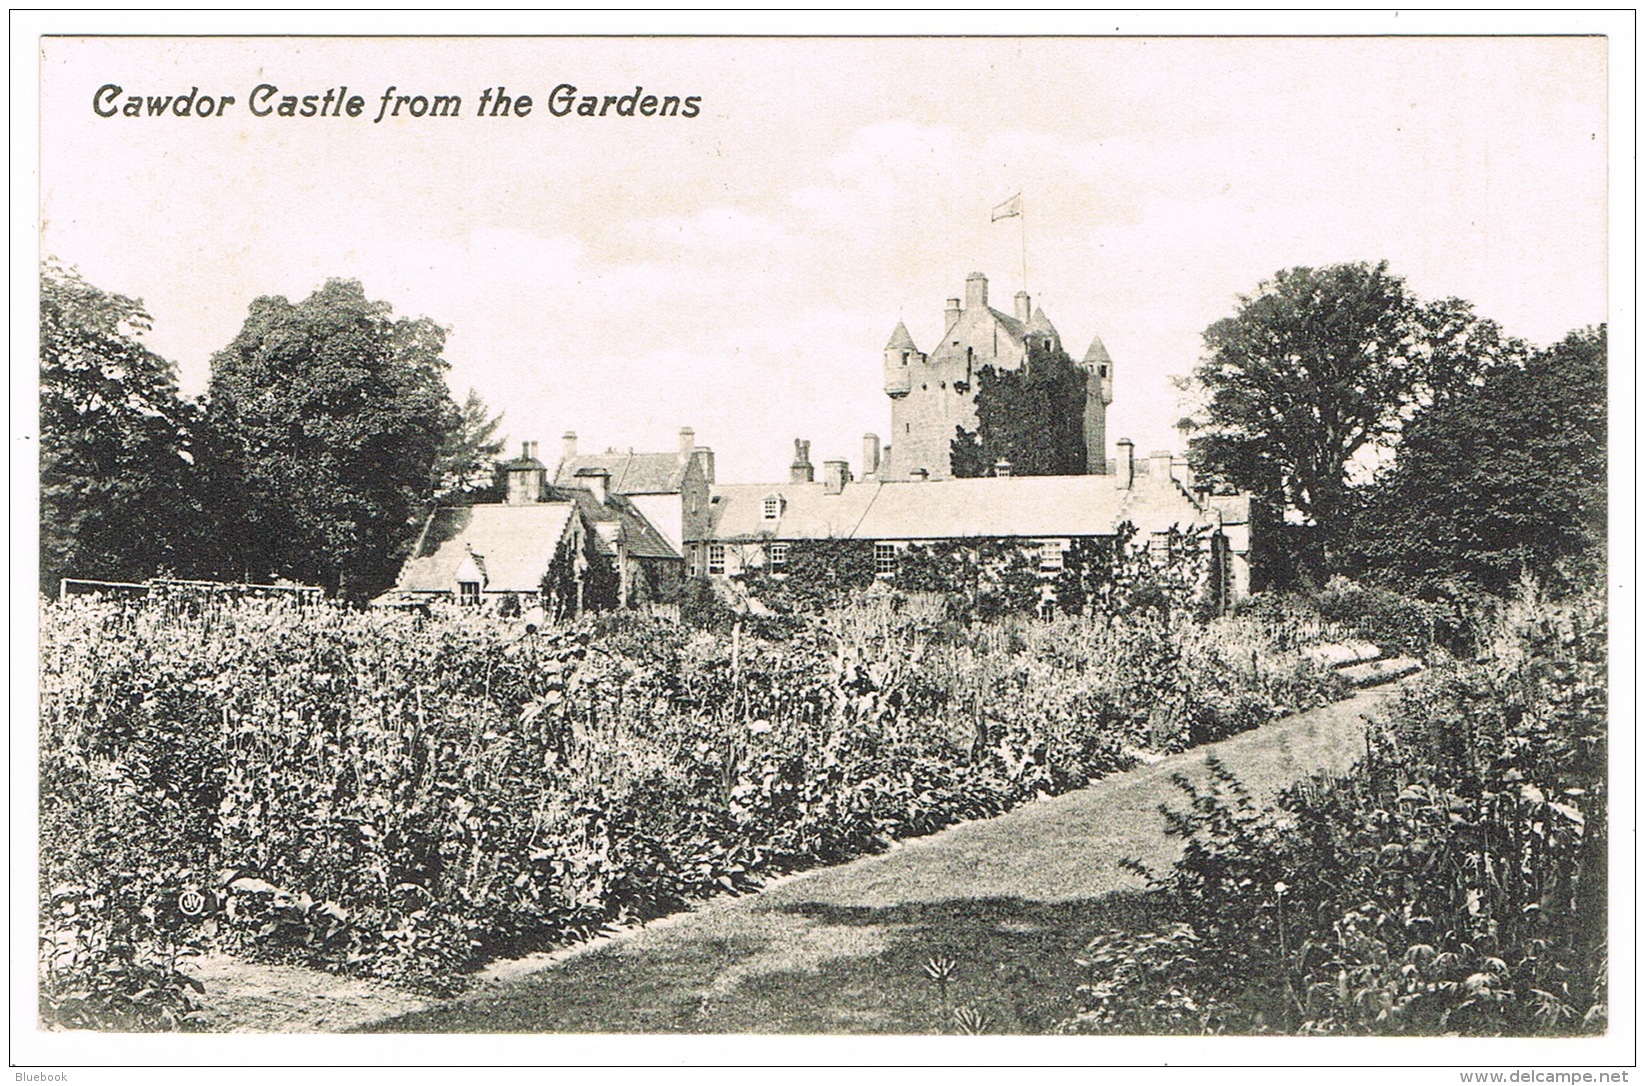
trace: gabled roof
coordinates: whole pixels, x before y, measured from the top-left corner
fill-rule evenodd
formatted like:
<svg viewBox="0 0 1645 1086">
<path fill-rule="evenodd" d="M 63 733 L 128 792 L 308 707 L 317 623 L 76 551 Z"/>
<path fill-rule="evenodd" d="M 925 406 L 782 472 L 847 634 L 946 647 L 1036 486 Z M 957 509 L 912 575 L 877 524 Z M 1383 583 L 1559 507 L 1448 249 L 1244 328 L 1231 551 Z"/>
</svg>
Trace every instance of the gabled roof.
<svg viewBox="0 0 1645 1086">
<path fill-rule="evenodd" d="M 899 320 L 886 347 L 887 350 L 918 350 L 903 321 Z"/>
<path fill-rule="evenodd" d="M 1140 475 L 1129 490 L 1120 489 L 1113 475 L 1084 475 L 957 479 L 928 482 L 852 482 L 837 495 L 826 495 L 822 484 L 746 485 L 714 487 L 715 517 L 712 538 L 719 541 L 842 538 L 894 541 L 957 538 L 1044 538 L 1112 536 L 1127 521 L 1144 533 L 1218 525 L 1217 512 L 1201 507 L 1173 480 L 1158 481 Z M 776 492 L 786 500 L 778 522 L 761 521 L 761 501 Z"/>
<path fill-rule="evenodd" d="M 587 522 L 602 528 L 607 525 L 621 527 L 629 554 L 639 558 L 680 559 L 680 555 L 640 511 L 620 495 L 610 494 L 606 503 L 602 503 L 585 487 L 551 487 L 549 496 L 552 500 L 574 502 Z M 609 556 L 616 552 L 604 533 L 596 538 L 596 550 Z"/>
<path fill-rule="evenodd" d="M 873 482 L 846 483 L 839 494 L 827 494 L 824 482 L 803 483 L 726 485 L 713 487 L 713 519 L 712 538 L 717 540 L 768 539 L 849 538 L 871 503 L 880 484 Z M 762 516 L 764 499 L 775 496 L 782 498 L 782 508 L 777 521 L 765 520 Z"/>
<path fill-rule="evenodd" d="M 1019 342 L 1023 341 L 1028 331 L 1028 327 L 1014 317 L 989 307 L 987 311 L 1012 338 Z"/>
<path fill-rule="evenodd" d="M 438 508 L 432 513 L 414 553 L 405 562 L 395 588 L 404 591 L 453 591 L 458 568 L 472 555 L 487 576 L 486 591 L 536 592 L 576 510 L 569 501 L 518 505 L 490 504 Z"/>
<path fill-rule="evenodd" d="M 553 482 L 559 487 L 574 487 L 579 473 L 596 469 L 610 473 L 610 492 L 618 494 L 648 494 L 679 493 L 692 458 L 690 454 L 664 453 L 609 452 L 604 454 L 571 457 L 562 461 Z"/>
</svg>

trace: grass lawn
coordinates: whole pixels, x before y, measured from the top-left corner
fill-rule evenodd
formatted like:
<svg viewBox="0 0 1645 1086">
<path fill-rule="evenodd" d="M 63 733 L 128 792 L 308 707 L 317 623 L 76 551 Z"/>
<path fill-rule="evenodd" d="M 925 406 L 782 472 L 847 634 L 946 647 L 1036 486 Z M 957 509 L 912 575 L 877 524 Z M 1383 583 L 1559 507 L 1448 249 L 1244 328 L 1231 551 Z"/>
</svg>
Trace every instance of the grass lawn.
<svg viewBox="0 0 1645 1086">
<path fill-rule="evenodd" d="M 535 972 L 495 980 L 458 999 L 372 1024 L 365 1031 L 452 1032 L 936 1033 L 956 1031 L 955 1010 L 969 1007 L 987 1032 L 1042 1032 L 1073 1012 L 1077 956 L 1097 930 L 1147 922 L 1138 878 L 1119 866 L 1128 856 L 1161 871 L 1171 863 L 1179 843 L 1165 837 L 1158 807 L 1183 799 L 1169 778 L 1176 772 L 1203 779 L 1207 754 L 1216 754 L 1260 797 L 1318 769 L 1345 769 L 1364 751 L 1362 721 L 1392 686 L 1279 722 L 985 821 L 964 824 L 881 855 L 787 879 L 754 896 L 726 900 L 570 954 Z M 940 982 L 926 968 L 935 960 L 953 963 Z"/>
</svg>

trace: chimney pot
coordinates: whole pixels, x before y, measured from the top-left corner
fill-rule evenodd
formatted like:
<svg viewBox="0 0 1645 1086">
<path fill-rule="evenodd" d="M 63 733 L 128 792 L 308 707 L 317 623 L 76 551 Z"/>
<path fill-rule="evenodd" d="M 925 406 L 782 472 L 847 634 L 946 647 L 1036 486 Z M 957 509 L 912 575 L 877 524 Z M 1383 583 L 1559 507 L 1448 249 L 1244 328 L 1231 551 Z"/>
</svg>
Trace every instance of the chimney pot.
<svg viewBox="0 0 1645 1086">
<path fill-rule="evenodd" d="M 944 314 L 944 321 L 943 328 L 945 332 L 958 320 L 961 312 L 960 299 L 956 297 L 947 299 Z"/>
<path fill-rule="evenodd" d="M 1029 294 L 1025 291 L 1018 291 L 1014 297 L 1014 314 L 1017 320 L 1025 325 L 1031 320 L 1031 303 Z"/>
<path fill-rule="evenodd" d="M 567 431 L 563 434 L 562 441 L 562 455 L 564 459 L 569 460 L 575 458 L 577 454 L 577 436 L 575 432 L 571 431 Z"/>
<path fill-rule="evenodd" d="M 680 450 L 682 454 L 689 454 L 695 446 L 694 436 L 694 430 L 689 427 L 682 427 L 679 432 Z"/>
</svg>

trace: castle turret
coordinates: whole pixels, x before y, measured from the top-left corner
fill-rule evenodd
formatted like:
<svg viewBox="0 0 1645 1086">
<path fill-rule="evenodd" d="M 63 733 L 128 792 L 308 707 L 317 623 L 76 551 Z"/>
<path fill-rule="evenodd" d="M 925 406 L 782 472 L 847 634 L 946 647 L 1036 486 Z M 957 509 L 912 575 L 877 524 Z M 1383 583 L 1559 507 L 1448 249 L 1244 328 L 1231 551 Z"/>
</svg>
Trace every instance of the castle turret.
<svg viewBox="0 0 1645 1086">
<path fill-rule="evenodd" d="M 884 356 L 884 382 L 886 394 L 894 398 L 899 398 L 907 395 L 912 387 L 911 367 L 924 359 L 917 349 L 904 323 L 899 321 L 885 349 Z"/>
<path fill-rule="evenodd" d="M 1084 424 L 1088 474 L 1103 474 L 1107 472 L 1106 409 L 1113 400 L 1113 362 L 1099 335 L 1094 337 L 1080 365 L 1087 371 L 1087 391 Z"/>
<path fill-rule="evenodd" d="M 1082 361 L 1082 366 L 1098 379 L 1101 401 L 1105 405 L 1113 403 L 1113 362 L 1099 335 L 1094 337 Z"/>
</svg>

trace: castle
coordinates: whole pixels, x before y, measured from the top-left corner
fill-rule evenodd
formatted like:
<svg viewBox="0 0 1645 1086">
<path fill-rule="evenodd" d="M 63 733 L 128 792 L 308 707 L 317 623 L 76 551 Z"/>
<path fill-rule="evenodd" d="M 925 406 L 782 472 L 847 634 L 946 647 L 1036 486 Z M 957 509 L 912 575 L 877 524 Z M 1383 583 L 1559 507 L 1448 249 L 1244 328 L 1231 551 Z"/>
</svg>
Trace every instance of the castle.
<svg viewBox="0 0 1645 1086">
<path fill-rule="evenodd" d="M 891 400 L 892 432 L 878 474 L 889 481 L 917 475 L 934 480 L 952 478 L 951 445 L 957 429 L 977 430 L 976 373 L 987 365 L 1002 370 L 1020 370 L 1033 352 L 1062 350 L 1060 335 L 1041 309 L 1033 308 L 1027 292 L 1016 293 L 1011 316 L 988 306 L 988 279 L 975 271 L 967 277 L 964 299 L 948 298 L 943 314 L 941 340 L 929 356 L 919 350 L 903 322 L 899 321 L 884 351 L 884 391 Z M 1095 336 L 1079 364 L 1087 373 L 1084 431 L 1088 475 L 1107 473 L 1106 409 L 1113 400 L 1113 362 L 1100 338 Z"/>
<path fill-rule="evenodd" d="M 726 485 L 715 481 L 714 455 L 683 428 L 675 452 L 579 454 L 574 433 L 566 433 L 559 467 L 551 473 L 535 456 L 535 442 L 504 466 L 508 495 L 502 503 L 434 511 L 388 602 L 444 597 L 475 602 L 512 594 L 537 598 L 557 590 L 556 611 L 667 598 L 683 576 L 731 581 L 757 570 L 786 577 L 791 549 L 819 540 L 856 540 L 871 549 L 876 574 L 892 578 L 908 547 L 946 541 L 1008 540 L 1036 554 L 1042 575 L 1054 575 L 1075 542 L 1136 532 L 1152 553 L 1166 553 L 1173 534 L 1203 532 L 1210 596 L 1222 606 L 1251 592 L 1252 508 L 1250 495 L 1216 495 L 1197 484 L 1187 462 L 1165 451 L 1137 458 L 1132 441 L 1121 437 L 1108 460 L 1106 412 L 1113 399 L 1113 360 L 1096 337 L 1078 365 L 1085 371 L 1084 440 L 1087 474 L 1018 476 L 1003 459 L 984 478 L 954 478 L 951 450 L 956 428 L 977 429 L 976 377 L 983 367 L 1019 370 L 1044 351 L 1061 351 L 1060 334 L 1024 291 L 1014 297 L 1014 316 L 989 308 L 985 275 L 969 275 L 964 300 L 948 299 L 942 340 L 930 355 L 921 352 L 900 320 L 884 352 L 884 390 L 891 400 L 893 438 L 883 451 L 877 434 L 864 435 L 860 478 L 843 458 L 824 459 L 818 481 L 807 440 L 798 440 L 786 482 Z M 595 562 L 611 567 L 604 604 L 588 599 L 584 576 Z"/>
</svg>

